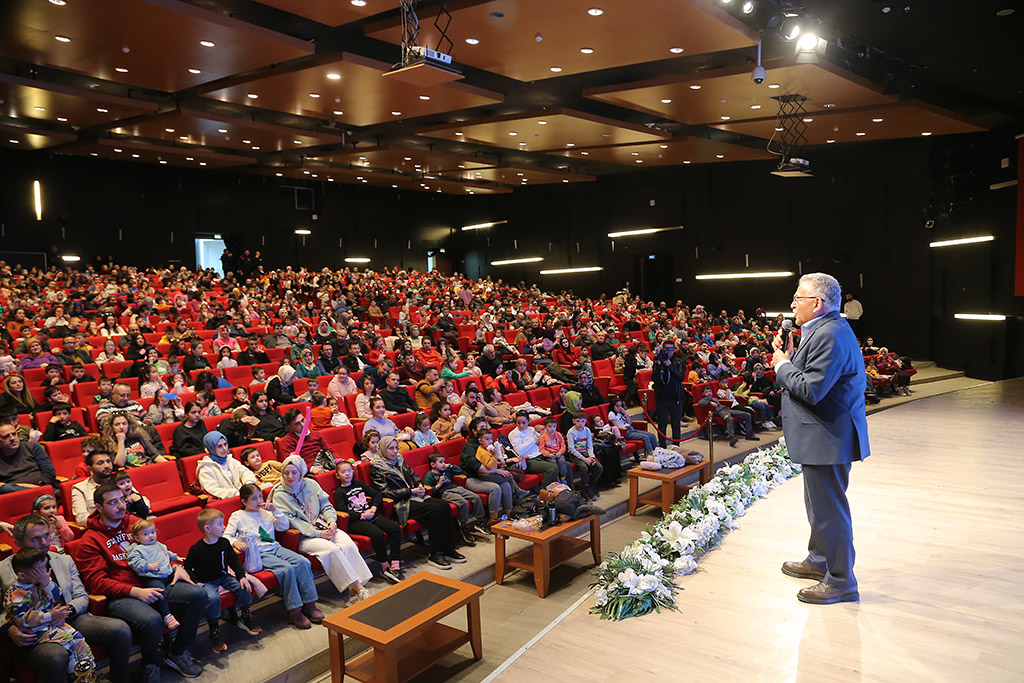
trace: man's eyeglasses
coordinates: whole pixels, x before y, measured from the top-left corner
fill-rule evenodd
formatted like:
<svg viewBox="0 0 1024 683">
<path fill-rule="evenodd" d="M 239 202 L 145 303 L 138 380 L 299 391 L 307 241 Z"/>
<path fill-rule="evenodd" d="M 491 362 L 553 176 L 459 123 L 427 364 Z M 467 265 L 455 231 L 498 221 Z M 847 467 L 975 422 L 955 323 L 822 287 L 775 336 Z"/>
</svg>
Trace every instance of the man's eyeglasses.
<svg viewBox="0 0 1024 683">
<path fill-rule="evenodd" d="M 794 295 L 793 300 L 794 301 L 801 299 L 817 299 L 821 297 L 816 296 L 795 296 Z"/>
</svg>

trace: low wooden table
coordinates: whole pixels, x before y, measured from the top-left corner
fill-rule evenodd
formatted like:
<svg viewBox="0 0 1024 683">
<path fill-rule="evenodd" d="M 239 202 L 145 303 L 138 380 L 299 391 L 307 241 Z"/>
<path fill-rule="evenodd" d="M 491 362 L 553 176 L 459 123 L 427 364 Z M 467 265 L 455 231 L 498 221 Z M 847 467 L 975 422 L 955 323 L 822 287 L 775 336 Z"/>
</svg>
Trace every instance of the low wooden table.
<svg viewBox="0 0 1024 683">
<path fill-rule="evenodd" d="M 637 467 L 630 469 L 627 473 L 629 477 L 629 499 L 628 514 L 634 517 L 640 504 L 649 504 L 660 508 L 666 514 L 676 502 L 689 491 L 691 487 L 677 484 L 680 479 L 694 473 L 698 473 L 700 485 L 708 482 L 710 477 L 710 460 L 705 460 L 697 464 L 673 469 L 647 470 Z M 660 488 L 639 496 L 639 481 L 642 478 L 661 482 Z"/>
<path fill-rule="evenodd" d="M 507 565 L 533 572 L 539 597 L 544 598 L 548 594 L 551 569 L 562 564 L 587 549 L 591 549 L 595 565 L 600 562 L 600 515 L 595 514 L 535 532 L 520 531 L 513 528 L 509 522 L 501 522 L 490 527 L 495 536 L 495 580 L 498 585 L 502 584 Z M 533 545 L 506 558 L 505 549 L 506 536 L 530 541 Z M 568 533 L 590 523 L 590 539 L 586 540 L 569 536 Z"/>
<path fill-rule="evenodd" d="M 346 675 L 359 681 L 397 683 L 411 680 L 441 659 L 466 643 L 471 643 L 474 660 L 482 659 L 482 652 L 479 599 L 483 592 L 483 588 L 427 572 L 421 573 L 377 593 L 365 600 L 325 618 L 323 624 L 328 630 L 332 677 L 332 683 L 342 683 Z M 371 644 L 373 649 L 345 662 L 342 635 Z M 463 607 L 467 608 L 468 631 L 464 631 L 437 623 L 442 618 Z"/>
</svg>

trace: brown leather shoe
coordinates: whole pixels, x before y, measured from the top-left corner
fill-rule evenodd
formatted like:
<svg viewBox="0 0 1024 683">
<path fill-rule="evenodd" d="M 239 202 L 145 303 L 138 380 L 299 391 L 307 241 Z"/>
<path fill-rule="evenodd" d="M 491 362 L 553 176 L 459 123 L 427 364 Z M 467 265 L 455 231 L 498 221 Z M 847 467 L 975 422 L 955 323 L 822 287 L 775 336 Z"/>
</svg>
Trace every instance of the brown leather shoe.
<svg viewBox="0 0 1024 683">
<path fill-rule="evenodd" d="M 782 568 L 782 572 L 787 575 L 792 577 L 806 579 L 812 579 L 821 581 L 825 578 L 825 573 L 808 565 L 803 561 L 796 562 L 788 561 L 783 563 Z"/>
<path fill-rule="evenodd" d="M 856 586 L 849 588 L 837 588 L 830 586 L 823 581 L 812 586 L 800 590 L 797 595 L 798 599 L 802 602 L 814 604 L 831 604 L 839 602 L 859 601 L 859 593 Z"/>
</svg>

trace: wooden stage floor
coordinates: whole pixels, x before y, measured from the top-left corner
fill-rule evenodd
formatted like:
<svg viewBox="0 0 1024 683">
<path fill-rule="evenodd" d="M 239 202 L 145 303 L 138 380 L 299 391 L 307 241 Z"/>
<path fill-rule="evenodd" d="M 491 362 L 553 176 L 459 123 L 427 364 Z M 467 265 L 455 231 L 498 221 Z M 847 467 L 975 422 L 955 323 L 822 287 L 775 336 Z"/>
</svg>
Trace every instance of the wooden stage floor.
<svg viewBox="0 0 1024 683">
<path fill-rule="evenodd" d="M 1024 674 L 1024 380 L 1012 380 L 910 402 L 868 418 L 873 457 L 853 466 L 850 488 L 861 602 L 822 606 L 807 605 L 796 601 L 796 590 L 813 582 L 785 577 L 778 568 L 784 560 L 802 560 L 808 531 L 799 476 L 789 481 L 750 508 L 739 529 L 726 536 L 721 546 L 699 561 L 705 571 L 680 579 L 679 611 L 613 623 L 587 614 L 592 598 L 585 601 L 496 677 L 503 682 L 536 680 L 641 681 L 699 679 L 722 681 L 1021 681 Z"/>
</svg>

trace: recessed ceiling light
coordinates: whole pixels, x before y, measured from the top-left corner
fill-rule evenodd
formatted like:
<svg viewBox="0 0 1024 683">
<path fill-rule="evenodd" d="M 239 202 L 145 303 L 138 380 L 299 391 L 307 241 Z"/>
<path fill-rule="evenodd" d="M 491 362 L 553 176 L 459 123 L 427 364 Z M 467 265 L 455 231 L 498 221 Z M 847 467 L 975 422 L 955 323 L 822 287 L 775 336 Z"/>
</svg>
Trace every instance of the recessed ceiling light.
<svg viewBox="0 0 1024 683">
<path fill-rule="evenodd" d="M 119 73 L 127 73 L 129 69 L 122 67 L 115 67 L 115 71 Z"/>
<path fill-rule="evenodd" d="M 634 161 L 636 162 L 634 163 L 641 164 L 642 164 L 644 160 L 638 159 Z"/>
<path fill-rule="evenodd" d="M 584 54 L 592 54 L 594 51 L 594 49 L 589 47 L 582 47 L 584 48 L 580 48 L 580 52 Z"/>
<path fill-rule="evenodd" d="M 367 4 L 366 0 L 351 0 L 351 4 L 354 6 L 361 7 L 365 6 Z"/>
<path fill-rule="evenodd" d="M 569 147 L 573 147 L 575 146 L 574 143 L 573 143 L 569 142 L 571 143 L 566 143 L 566 146 Z"/>
<path fill-rule="evenodd" d="M 932 132 L 922 132 L 922 136 L 928 136 L 932 135 Z"/>
<path fill-rule="evenodd" d="M 260 146 L 257 146 L 255 145 L 250 148 L 254 151 L 256 151 L 260 150 Z"/>
<path fill-rule="evenodd" d="M 228 133 L 227 129 L 220 128 L 222 129 L 218 129 L 218 132 L 224 134 Z"/>
<path fill-rule="evenodd" d="M 639 156 L 639 153 L 637 152 L 631 152 L 631 155 L 634 156 Z"/>
<path fill-rule="evenodd" d="M 668 145 L 666 144 L 662 144 L 658 146 L 662 149 L 667 149 L 668 147 Z"/>
<path fill-rule="evenodd" d="M 399 111 L 392 111 L 391 114 L 395 116 L 399 116 L 403 113 Z"/>
<path fill-rule="evenodd" d="M 431 99 L 430 96 L 425 95 L 421 95 L 420 94 L 419 99 L 424 101 L 428 101 Z"/>
<path fill-rule="evenodd" d="M 343 115 L 343 111 L 339 110 L 335 110 L 331 113 L 337 116 Z"/>
<path fill-rule="evenodd" d="M 996 16 L 1003 17 L 1012 15 L 1016 10 L 1012 8 L 1007 8 L 1005 9 L 1001 9 L 996 12 Z"/>
<path fill-rule="evenodd" d="M 510 136 L 517 136 L 518 133 L 515 131 L 511 131 L 507 133 Z"/>
<path fill-rule="evenodd" d="M 835 139 L 828 139 L 826 140 L 827 144 L 831 144 L 835 143 Z"/>
<path fill-rule="evenodd" d="M 684 52 L 684 48 L 678 47 L 670 47 L 669 51 L 674 54 L 679 54 L 683 52 Z"/>
<path fill-rule="evenodd" d="M 60 122 L 66 122 L 69 120 L 65 117 L 57 117 L 57 121 Z"/>
<path fill-rule="evenodd" d="M 180 141 L 181 140 L 186 141 L 190 138 L 186 135 L 183 135 L 179 136 Z"/>
<path fill-rule="evenodd" d="M 303 170 L 303 174 L 309 175 L 312 172 L 308 170 Z"/>
<path fill-rule="evenodd" d="M 458 136 L 462 136 L 465 134 L 462 132 L 455 132 L 455 135 Z"/>
<path fill-rule="evenodd" d="M 114 151 L 116 153 L 122 153 L 123 151 L 122 149 L 118 148 L 114 148 L 113 152 Z"/>
<path fill-rule="evenodd" d="M 58 6 L 62 6 L 66 5 L 66 0 L 49 0 L 50 3 Z"/>
<path fill-rule="evenodd" d="M 470 37 L 465 39 L 465 43 L 472 45 L 477 45 L 480 41 L 476 38 Z"/>
<path fill-rule="evenodd" d="M 202 73 L 203 72 L 199 69 L 195 68 L 189 68 L 188 71 L 190 74 L 197 75 Z"/>
<path fill-rule="evenodd" d="M 724 154 L 716 154 L 716 158 L 721 159 L 725 158 L 724 157 Z"/>
<path fill-rule="evenodd" d="M 785 128 L 781 127 L 776 127 L 775 130 L 777 132 L 783 132 Z"/>
<path fill-rule="evenodd" d="M 759 104 L 753 104 L 755 105 L 750 105 L 750 109 L 753 110 L 759 110 L 763 106 Z"/>
<path fill-rule="evenodd" d="M 731 118 L 731 117 L 727 115 L 724 115 L 720 116 L 721 121 L 722 120 L 730 120 Z"/>
<path fill-rule="evenodd" d="M 539 120 L 537 121 L 538 125 L 547 125 L 548 122 L 545 120 Z"/>
<path fill-rule="evenodd" d="M 691 164 L 691 161 L 687 160 L 685 160 L 684 159 L 683 164 Z"/>
<path fill-rule="evenodd" d="M 884 119 L 880 117 L 875 117 L 877 118 L 872 118 L 872 122 L 878 123 L 883 122 Z"/>
<path fill-rule="evenodd" d="M 590 155 L 589 154 L 589 152 L 587 151 L 581 151 L 581 155 L 586 156 Z"/>
<path fill-rule="evenodd" d="M 741 10 L 743 14 L 751 14 L 754 9 L 754 3 L 748 0 L 748 1 L 744 3 Z"/>
<path fill-rule="evenodd" d="M 201 46 L 211 48 L 215 46 L 214 42 L 207 40 L 201 40 L 200 43 Z"/>
<path fill-rule="evenodd" d="M 194 161 L 194 157 L 186 157 L 186 161 Z"/>
<path fill-rule="evenodd" d="M 318 174 L 312 174 L 311 177 L 314 178 L 318 178 Z"/>
<path fill-rule="evenodd" d="M 69 37 L 61 35 L 56 35 L 55 38 L 58 42 L 66 43 L 70 43 L 72 41 Z"/>
<path fill-rule="evenodd" d="M 320 97 L 320 95 L 319 93 L 311 92 L 308 96 L 315 99 Z"/>
<path fill-rule="evenodd" d="M 688 87 L 692 90 L 699 90 L 703 87 L 699 84 L 692 84 Z"/>
<path fill-rule="evenodd" d="M 525 146 L 527 143 L 525 141 L 517 143 L 520 146 Z"/>
<path fill-rule="evenodd" d="M 664 104 L 668 104 L 672 102 L 672 100 L 668 98 L 664 98 L 659 101 Z"/>
<path fill-rule="evenodd" d="M 587 10 L 587 13 L 592 16 L 599 16 L 603 14 L 604 10 L 600 8 L 594 7 Z"/>
<path fill-rule="evenodd" d="M 773 89 L 777 89 L 781 87 L 781 85 L 777 83 L 771 83 L 766 87 Z"/>
<path fill-rule="evenodd" d="M 359 156 L 358 159 L 364 161 L 366 160 L 366 157 L 364 156 Z M 298 141 L 294 141 L 297 143 L 298 143 Z"/>
<path fill-rule="evenodd" d="M 19 144 L 19 140 L 15 139 L 9 139 L 9 143 L 14 144 Z"/>
<path fill-rule="evenodd" d="M 293 143 L 296 144 L 302 144 L 302 141 L 300 140 L 293 140 Z"/>
<path fill-rule="evenodd" d="M 243 139 L 242 142 L 244 144 L 251 144 L 252 141 L 247 139 Z"/>
<path fill-rule="evenodd" d="M 34 109 L 36 111 L 42 112 L 46 111 L 45 107 L 39 106 L 35 106 Z"/>
<path fill-rule="evenodd" d="M 803 122 L 808 123 L 813 122 L 814 119 L 811 117 L 804 117 L 802 120 Z"/>
<path fill-rule="evenodd" d="M 409 161 L 412 160 L 411 157 L 403 157 L 404 162 L 405 161 Z"/>
<path fill-rule="evenodd" d="M 247 93 L 246 97 L 250 99 L 256 99 L 260 96 L 259 95 L 255 93 Z"/>
<path fill-rule="evenodd" d="M 99 113 L 108 113 L 109 111 L 108 109 L 104 108 L 98 108 L 95 110 Z"/>
<path fill-rule="evenodd" d="M 835 108 L 836 106 L 836 104 L 832 103 L 827 103 L 822 106 L 827 109 Z"/>
<path fill-rule="evenodd" d="M 131 156 L 134 158 L 139 158 L 140 156 L 139 154 L 135 153 L 134 152 Z"/>
<path fill-rule="evenodd" d="M 553 66 L 549 68 L 551 72 L 561 72 L 562 68 L 557 66 Z"/>
<path fill-rule="evenodd" d="M 205 162 L 199 162 L 199 165 L 201 166 L 205 166 L 208 164 Z"/>
<path fill-rule="evenodd" d="M 165 164 L 169 163 L 165 160 L 161 160 L 163 159 L 157 161 L 159 162 L 157 163 L 161 164 Z"/>
<path fill-rule="evenodd" d="M 282 177 L 283 175 L 283 173 L 279 172 L 275 172 L 275 176 L 278 177 Z"/>
<path fill-rule="evenodd" d="M 866 134 L 866 132 L 856 132 L 856 135 L 859 136 L 865 136 Z"/>
</svg>

